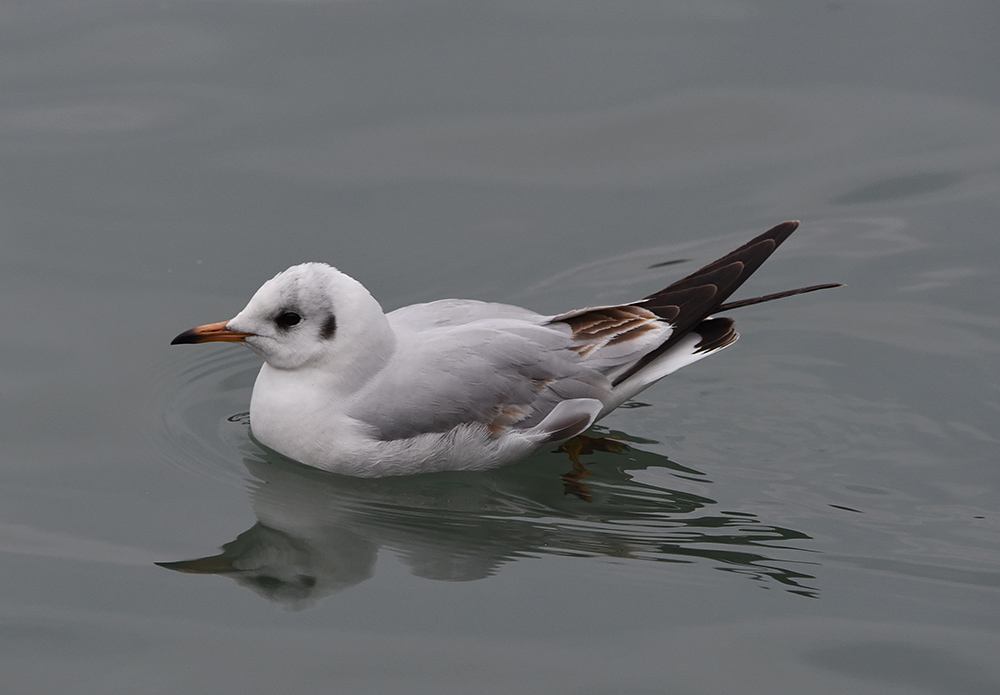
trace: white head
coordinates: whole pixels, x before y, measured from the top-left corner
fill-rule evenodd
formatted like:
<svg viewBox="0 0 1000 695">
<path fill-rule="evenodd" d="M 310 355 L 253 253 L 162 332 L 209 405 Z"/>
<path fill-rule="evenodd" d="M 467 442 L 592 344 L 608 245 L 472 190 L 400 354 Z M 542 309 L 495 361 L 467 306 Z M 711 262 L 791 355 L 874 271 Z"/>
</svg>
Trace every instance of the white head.
<svg viewBox="0 0 1000 695">
<path fill-rule="evenodd" d="M 306 263 L 288 268 L 265 283 L 254 295 L 245 308 L 230 321 L 198 327 L 176 337 L 173 343 L 194 343 L 212 341 L 241 341 L 277 370 L 296 370 L 317 368 L 328 374 L 340 373 L 348 382 L 363 382 L 386 361 L 394 349 L 393 334 L 380 305 L 360 283 L 330 266 L 322 263 Z"/>
</svg>

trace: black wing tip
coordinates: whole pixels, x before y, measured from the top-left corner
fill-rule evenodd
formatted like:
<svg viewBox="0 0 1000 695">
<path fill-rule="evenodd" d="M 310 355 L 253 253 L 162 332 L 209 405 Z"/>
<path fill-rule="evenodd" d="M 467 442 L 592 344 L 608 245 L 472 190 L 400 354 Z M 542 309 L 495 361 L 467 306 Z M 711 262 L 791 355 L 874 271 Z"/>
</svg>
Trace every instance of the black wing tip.
<svg viewBox="0 0 1000 695">
<path fill-rule="evenodd" d="M 786 240 L 800 227 L 800 221 L 796 220 L 788 220 L 774 226 L 763 233 L 752 239 L 739 249 L 733 252 L 733 254 L 762 242 L 770 240 L 774 243 L 775 249 Z"/>
<path fill-rule="evenodd" d="M 736 249 L 667 287 L 633 303 L 651 311 L 670 323 L 675 330 L 665 342 L 642 358 L 623 374 L 616 378 L 614 385 L 618 385 L 639 371 L 662 354 L 707 318 L 720 311 L 805 292 L 828 288 L 834 285 L 818 286 L 726 304 L 725 300 L 741 286 L 800 225 L 799 220 L 787 220 L 774 226 Z M 720 337 L 704 344 L 730 344 L 738 335 L 732 330 L 732 338 L 727 342 Z"/>
<path fill-rule="evenodd" d="M 800 227 L 800 221 L 796 220 L 787 220 L 770 228 L 718 260 L 720 261 L 732 257 L 737 257 L 742 255 L 746 250 L 763 242 L 772 241 L 775 249 L 786 240 Z"/>
<path fill-rule="evenodd" d="M 743 269 L 736 281 L 729 289 L 730 293 L 735 290 L 767 260 L 770 256 L 800 225 L 799 220 L 788 220 L 774 226 L 721 257 L 666 287 L 644 298 L 640 301 L 654 299 L 668 292 L 700 284 L 712 273 L 735 263 L 743 263 Z M 724 301 L 725 297 L 719 299 Z"/>
<path fill-rule="evenodd" d="M 844 283 L 828 283 L 789 290 L 780 292 L 722 304 L 716 308 L 716 312 L 726 311 L 771 301 L 822 290 L 833 289 L 846 286 Z"/>
<path fill-rule="evenodd" d="M 764 234 L 773 239 L 776 247 L 785 241 L 794 232 L 800 227 L 800 221 L 796 220 L 788 220 L 777 225 Z"/>
</svg>

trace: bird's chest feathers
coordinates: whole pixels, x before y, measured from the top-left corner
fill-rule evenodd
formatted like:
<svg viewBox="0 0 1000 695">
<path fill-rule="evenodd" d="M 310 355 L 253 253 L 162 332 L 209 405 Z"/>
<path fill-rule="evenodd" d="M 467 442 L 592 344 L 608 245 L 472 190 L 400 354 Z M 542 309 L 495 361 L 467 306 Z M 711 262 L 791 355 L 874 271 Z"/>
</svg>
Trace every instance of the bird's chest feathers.
<svg viewBox="0 0 1000 695">
<path fill-rule="evenodd" d="M 360 438 L 358 423 L 345 413 L 353 394 L 346 393 L 322 373 L 316 370 L 299 370 L 291 371 L 275 369 L 265 364 L 258 375 L 251 400 L 251 427 L 256 437 L 266 445 L 299 460 L 310 462 L 321 451 L 328 455 L 338 449 L 350 451 L 353 441 Z"/>
</svg>

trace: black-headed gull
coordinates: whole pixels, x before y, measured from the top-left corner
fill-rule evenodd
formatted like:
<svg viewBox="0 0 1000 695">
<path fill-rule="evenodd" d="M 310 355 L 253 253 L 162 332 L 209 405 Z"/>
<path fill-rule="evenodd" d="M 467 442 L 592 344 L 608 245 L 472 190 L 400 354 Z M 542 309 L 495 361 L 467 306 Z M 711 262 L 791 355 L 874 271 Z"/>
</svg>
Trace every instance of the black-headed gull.
<svg viewBox="0 0 1000 695">
<path fill-rule="evenodd" d="M 818 285 L 730 303 L 725 301 L 798 226 L 786 221 L 702 269 L 643 299 L 622 305 L 591 307 L 548 317 L 513 305 L 449 299 L 403 307 L 388 314 L 360 283 L 325 263 L 307 263 L 291 267 L 265 283 L 233 320 L 196 327 L 177 336 L 171 343 L 242 342 L 265 360 L 254 385 L 250 408 L 251 429 L 259 442 L 299 462 L 338 473 L 371 477 L 449 470 L 484 470 L 515 462 L 539 449 L 568 440 L 664 376 L 731 345 L 738 337 L 731 319 L 713 316 L 718 312 L 838 285 Z"/>
</svg>

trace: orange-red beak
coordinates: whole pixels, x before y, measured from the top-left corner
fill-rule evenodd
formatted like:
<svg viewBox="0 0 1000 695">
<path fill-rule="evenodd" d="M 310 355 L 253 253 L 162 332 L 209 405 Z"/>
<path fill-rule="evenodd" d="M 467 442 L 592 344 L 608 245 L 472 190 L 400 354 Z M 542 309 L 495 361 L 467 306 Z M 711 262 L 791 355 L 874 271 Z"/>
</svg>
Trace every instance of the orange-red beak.
<svg viewBox="0 0 1000 695">
<path fill-rule="evenodd" d="M 202 325 L 186 331 L 178 335 L 171 341 L 171 345 L 180 344 L 191 344 L 218 341 L 219 342 L 242 342 L 253 334 L 229 330 L 227 326 L 228 322 L 224 322 Z"/>
</svg>

